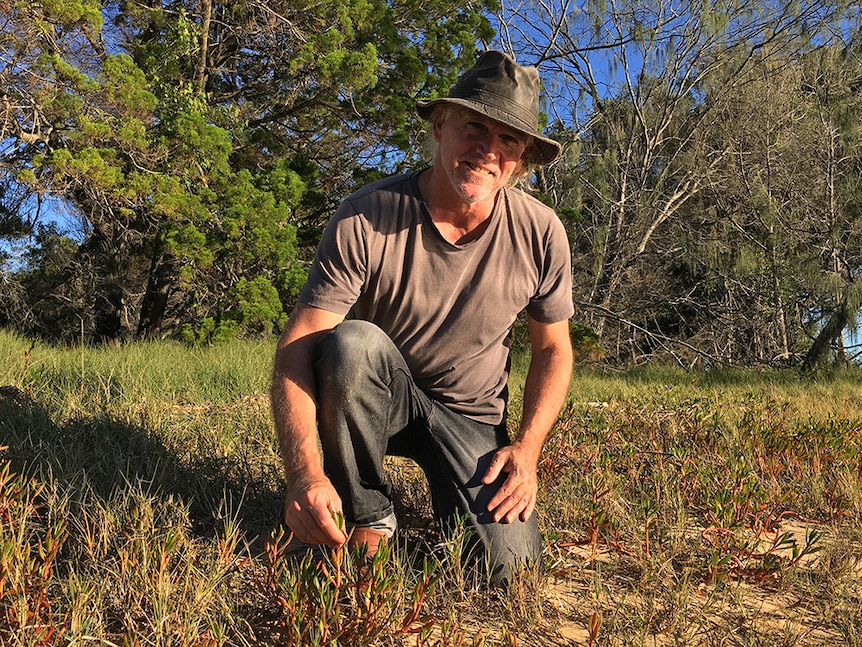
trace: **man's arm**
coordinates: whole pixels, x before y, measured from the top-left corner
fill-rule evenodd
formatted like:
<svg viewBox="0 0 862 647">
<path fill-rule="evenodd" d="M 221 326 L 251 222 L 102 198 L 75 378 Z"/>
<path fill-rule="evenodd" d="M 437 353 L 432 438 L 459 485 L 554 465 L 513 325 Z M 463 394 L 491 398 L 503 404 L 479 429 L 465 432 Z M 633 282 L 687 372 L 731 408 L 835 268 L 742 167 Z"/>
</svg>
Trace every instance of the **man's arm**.
<svg viewBox="0 0 862 647">
<path fill-rule="evenodd" d="M 285 471 L 287 490 L 285 505 L 285 522 L 297 538 L 306 543 L 339 546 L 347 540 L 344 531 L 334 522 L 333 513 L 342 513 L 342 501 L 323 470 L 318 441 L 315 383 L 312 364 L 313 350 L 318 341 L 343 319 L 342 315 L 300 304 L 295 309 L 277 345 L 271 389 L 272 409 Z"/>
<path fill-rule="evenodd" d="M 531 343 L 531 360 L 524 388 L 522 421 L 519 433 L 512 445 L 501 449 L 494 456 L 482 482 L 490 485 L 504 472 L 508 476 L 487 507 L 496 520 L 510 522 L 519 517 L 526 522 L 535 508 L 538 488 L 537 473 L 538 461 L 545 438 L 555 423 L 567 395 L 572 373 L 573 357 L 568 320 L 545 325 L 530 318 L 528 324 Z"/>
</svg>

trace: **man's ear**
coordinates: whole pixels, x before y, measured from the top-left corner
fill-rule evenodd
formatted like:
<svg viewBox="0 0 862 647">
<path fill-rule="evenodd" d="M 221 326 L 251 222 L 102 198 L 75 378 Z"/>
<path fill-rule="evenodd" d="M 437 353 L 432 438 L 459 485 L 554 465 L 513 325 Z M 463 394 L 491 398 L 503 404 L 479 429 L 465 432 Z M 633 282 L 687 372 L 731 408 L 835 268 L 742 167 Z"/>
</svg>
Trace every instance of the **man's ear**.
<svg viewBox="0 0 862 647">
<path fill-rule="evenodd" d="M 513 175 L 517 175 L 524 169 L 527 164 L 527 162 L 531 148 L 531 144 L 527 146 L 521 155 L 517 163 L 516 169 L 513 171 Z"/>
<path fill-rule="evenodd" d="M 443 123 L 446 118 L 446 111 L 439 105 L 435 110 L 432 121 L 432 130 L 434 139 L 439 143 L 441 139 L 441 131 Z"/>
</svg>

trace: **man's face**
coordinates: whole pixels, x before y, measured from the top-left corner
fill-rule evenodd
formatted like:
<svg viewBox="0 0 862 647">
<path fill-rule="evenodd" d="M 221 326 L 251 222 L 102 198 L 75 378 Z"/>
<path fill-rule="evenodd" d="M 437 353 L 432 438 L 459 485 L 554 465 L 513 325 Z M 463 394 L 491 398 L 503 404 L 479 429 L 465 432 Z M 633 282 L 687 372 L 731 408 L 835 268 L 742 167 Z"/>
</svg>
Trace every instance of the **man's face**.
<svg viewBox="0 0 862 647">
<path fill-rule="evenodd" d="M 521 169 L 531 138 L 501 123 L 465 108 L 458 107 L 442 115 L 438 114 L 434 121 L 434 135 L 438 144 L 437 163 L 441 164 L 454 189 L 467 204 L 475 204 L 493 195 L 508 182 L 512 175 Z"/>
</svg>

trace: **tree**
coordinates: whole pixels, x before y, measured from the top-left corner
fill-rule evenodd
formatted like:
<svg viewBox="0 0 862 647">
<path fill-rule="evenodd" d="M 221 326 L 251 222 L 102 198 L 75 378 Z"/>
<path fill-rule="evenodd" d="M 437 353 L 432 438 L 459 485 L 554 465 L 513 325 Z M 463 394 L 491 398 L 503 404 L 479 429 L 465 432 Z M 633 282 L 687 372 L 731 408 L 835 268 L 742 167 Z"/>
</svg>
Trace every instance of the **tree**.
<svg viewBox="0 0 862 647">
<path fill-rule="evenodd" d="M 680 231 L 689 204 L 704 188 L 708 169 L 723 162 L 726 150 L 692 150 L 712 121 L 721 119 L 713 112 L 713 101 L 743 84 L 773 56 L 790 57 L 795 50 L 813 47 L 811 33 L 815 25 L 835 26 L 839 9 L 830 3 L 760 2 L 640 2 L 636 0 L 589 2 L 581 8 L 568 0 L 507 7 L 500 13 L 500 32 L 522 60 L 539 64 L 547 80 L 548 111 L 560 130 L 569 129 L 580 139 L 577 157 L 566 157 L 545 181 L 546 186 L 557 187 L 559 178 L 578 176 L 581 186 L 574 204 L 559 203 L 565 194 L 551 196 L 560 206 L 577 213 L 574 247 L 585 254 L 576 256 L 577 300 L 589 324 L 602 335 L 611 354 L 622 361 L 666 352 L 687 363 L 683 355 L 707 356 L 712 352 L 702 345 L 678 343 L 697 334 L 691 320 L 702 307 L 690 299 L 694 281 Z"/>
<path fill-rule="evenodd" d="M 811 61 L 805 86 L 819 134 L 816 158 L 822 171 L 820 179 L 824 207 L 814 224 L 816 257 L 821 268 L 809 283 L 816 303 L 810 314 L 818 332 L 803 361 L 803 368 L 812 369 L 825 358 L 829 346 L 836 348 L 838 361 L 843 363 L 843 340 L 845 331 L 856 332 L 862 305 L 862 181 L 862 100 L 858 97 L 862 84 L 862 45 L 857 31 L 855 44 L 842 47 L 834 46 L 822 49 Z"/>
<path fill-rule="evenodd" d="M 714 120 L 701 144 L 707 149 L 728 151 L 723 161 L 706 172 L 702 209 L 690 219 L 689 249 L 704 278 L 703 298 L 710 303 L 716 320 L 709 333 L 714 340 L 720 335 L 726 340 L 724 355 L 738 361 L 798 363 L 812 369 L 833 345 L 840 361 L 842 333 L 854 323 L 860 304 L 858 281 L 862 248 L 859 214 L 859 102 L 855 88 L 862 76 L 861 62 L 850 47 L 832 41 L 792 59 L 772 57 L 748 83 L 713 99 Z"/>
<path fill-rule="evenodd" d="M 40 277 L 40 290 L 68 292 L 78 276 L 92 306 L 79 311 L 87 337 L 95 340 L 180 334 L 199 340 L 235 333 L 263 332 L 279 326 L 304 277 L 302 246 L 313 244 L 320 224 L 345 193 L 369 176 L 392 171 L 416 158 L 417 124 L 411 115 L 414 97 L 442 92 L 453 80 L 457 60 L 473 59 L 476 39 L 493 36 L 482 12 L 488 5 L 447 1 L 433 7 L 413 2 L 337 1 L 149 2 L 58 0 L 18 3 L 7 0 L 3 5 L 8 22 L 0 75 L 7 89 L 2 183 L 15 191 L 61 198 L 82 216 L 86 234 L 69 264 Z M 11 199 L 3 203 L 11 215 L 21 211 Z"/>
</svg>

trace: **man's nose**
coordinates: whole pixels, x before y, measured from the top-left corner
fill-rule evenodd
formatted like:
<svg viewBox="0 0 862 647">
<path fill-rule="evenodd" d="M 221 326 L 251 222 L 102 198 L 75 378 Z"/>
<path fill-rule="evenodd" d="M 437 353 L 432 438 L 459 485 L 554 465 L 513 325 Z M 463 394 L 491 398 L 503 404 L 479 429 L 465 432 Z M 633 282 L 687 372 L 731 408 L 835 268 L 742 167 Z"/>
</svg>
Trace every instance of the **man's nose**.
<svg viewBox="0 0 862 647">
<path fill-rule="evenodd" d="M 488 133 L 477 139 L 476 148 L 484 157 L 496 157 L 498 153 L 500 144 L 499 139 L 495 133 Z"/>
</svg>

